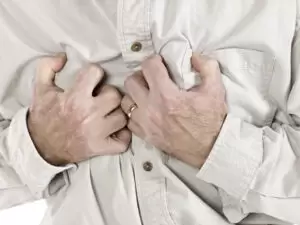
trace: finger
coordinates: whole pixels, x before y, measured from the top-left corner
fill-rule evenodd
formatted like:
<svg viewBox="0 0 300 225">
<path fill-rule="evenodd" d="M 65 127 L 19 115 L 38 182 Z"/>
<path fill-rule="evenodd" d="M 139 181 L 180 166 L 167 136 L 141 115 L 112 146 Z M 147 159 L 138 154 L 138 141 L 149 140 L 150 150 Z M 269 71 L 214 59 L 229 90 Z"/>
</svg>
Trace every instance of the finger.
<svg viewBox="0 0 300 225">
<path fill-rule="evenodd" d="M 100 104 L 97 105 L 101 108 L 101 112 L 103 113 L 104 117 L 113 111 L 117 108 L 120 107 L 121 103 L 122 97 L 119 91 L 114 87 L 110 85 L 104 85 L 101 89 L 100 93 L 95 97 L 96 101 Z"/>
<path fill-rule="evenodd" d="M 128 142 L 126 142 L 116 139 L 115 135 L 112 137 L 108 137 L 107 140 L 108 144 L 107 149 L 107 154 L 119 154 L 125 152 L 129 147 L 131 138 Z M 103 154 L 102 152 L 101 155 Z"/>
<path fill-rule="evenodd" d="M 105 75 L 100 82 L 98 83 L 94 89 L 93 93 L 92 94 L 93 97 L 97 97 L 101 92 L 103 88 L 104 87 L 107 85 L 104 85 L 105 81 L 105 77 L 106 79 Z M 103 73 L 105 74 L 105 72 Z"/>
<path fill-rule="evenodd" d="M 137 118 L 137 114 L 138 108 L 132 111 L 132 107 L 137 106 L 135 107 L 139 107 L 131 98 L 131 97 L 127 95 L 125 96 L 124 96 L 121 102 L 121 107 L 123 111 L 126 115 L 130 115 L 128 114 L 131 113 L 130 119 L 136 121 L 140 120 Z"/>
<path fill-rule="evenodd" d="M 140 106 L 146 104 L 149 92 L 149 88 L 147 83 L 143 76 L 142 71 L 139 71 L 129 77 L 125 80 L 125 89 L 126 91 L 134 101 L 135 102 Z"/>
<path fill-rule="evenodd" d="M 168 92 L 169 92 L 177 88 L 173 81 L 171 79 L 167 70 L 167 69 L 164 64 L 161 56 L 156 55 L 149 58 L 143 62 L 142 67 L 143 75 L 145 78 L 149 86 L 149 89 L 153 91 Z"/>
<path fill-rule="evenodd" d="M 56 73 L 57 73 L 61 71 L 65 65 L 67 61 L 67 58 L 65 53 L 60 53 L 53 57 L 46 57 L 41 59 L 38 66 L 37 71 L 36 82 L 37 86 L 44 85 L 51 86 L 55 86 L 55 82 L 54 84 Z"/>
<path fill-rule="evenodd" d="M 124 128 L 114 134 L 113 137 L 115 140 L 120 142 L 126 144 L 130 143 L 132 137 L 132 133 L 128 128 Z"/>
<path fill-rule="evenodd" d="M 129 120 L 128 124 L 127 126 L 130 131 L 140 138 L 143 139 L 145 138 L 145 134 L 142 128 L 139 124 L 132 120 Z"/>
<path fill-rule="evenodd" d="M 77 91 L 89 96 L 93 96 L 94 89 L 95 89 L 102 80 L 104 77 L 104 73 L 103 69 L 93 64 L 82 70 L 79 74 L 74 85 L 73 90 L 73 91 Z"/>
<path fill-rule="evenodd" d="M 109 153 L 113 154 L 117 154 L 125 152 L 128 148 L 130 144 L 132 136 L 132 132 L 127 128 L 124 128 L 119 131 L 115 133 L 109 137 L 107 139 L 109 147 Z"/>
<path fill-rule="evenodd" d="M 104 153 L 102 149 L 99 149 L 99 152 L 94 152 L 91 156 L 91 157 L 100 156 L 104 154 L 108 154 L 112 155 L 115 154 L 119 154 L 125 152 L 128 148 L 130 144 L 132 136 L 132 132 L 127 128 L 123 128 L 110 136 L 106 138 L 107 144 L 105 151 Z"/>
<path fill-rule="evenodd" d="M 201 79 L 201 86 L 205 86 L 209 85 L 216 80 L 216 78 L 220 77 L 221 74 L 219 65 L 217 61 L 206 56 L 200 56 L 196 54 L 193 54 L 192 59 L 192 65 L 194 69 L 198 72 Z"/>
<path fill-rule="evenodd" d="M 127 118 L 123 111 L 119 108 L 111 113 L 107 116 L 106 117 L 107 122 L 106 127 L 106 128 L 108 131 L 107 137 L 113 134 L 127 126 L 127 122 L 128 122 Z"/>
</svg>

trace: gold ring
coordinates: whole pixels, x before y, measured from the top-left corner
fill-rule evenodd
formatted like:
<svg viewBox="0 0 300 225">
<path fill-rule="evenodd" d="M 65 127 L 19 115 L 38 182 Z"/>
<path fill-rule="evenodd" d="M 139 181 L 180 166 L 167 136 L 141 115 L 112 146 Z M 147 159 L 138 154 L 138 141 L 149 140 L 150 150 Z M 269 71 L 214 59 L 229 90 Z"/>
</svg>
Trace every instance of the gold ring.
<svg viewBox="0 0 300 225">
<path fill-rule="evenodd" d="M 129 109 L 129 112 L 127 114 L 128 118 L 130 119 L 134 110 L 136 110 L 138 107 L 136 103 L 135 103 L 131 105 Z"/>
</svg>

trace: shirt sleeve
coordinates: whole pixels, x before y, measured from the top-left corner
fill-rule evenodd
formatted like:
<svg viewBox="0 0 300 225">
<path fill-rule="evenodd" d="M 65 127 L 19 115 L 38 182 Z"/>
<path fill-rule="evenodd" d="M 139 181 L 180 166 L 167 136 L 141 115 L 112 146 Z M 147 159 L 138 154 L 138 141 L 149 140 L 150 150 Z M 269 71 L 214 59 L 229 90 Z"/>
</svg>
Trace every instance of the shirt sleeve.
<svg viewBox="0 0 300 225">
<path fill-rule="evenodd" d="M 71 165 L 64 167 L 56 167 L 49 164 L 40 156 L 35 147 L 28 132 L 26 119 L 27 115 L 27 109 L 25 108 L 19 111 L 13 118 L 11 121 L 0 120 L 1 127 L 0 128 L 0 197 L 0 209 L 11 207 L 15 205 L 42 198 L 47 197 L 54 193 L 64 186 L 68 184 L 68 176 L 62 172 L 67 170 Z"/>
<path fill-rule="evenodd" d="M 36 61 L 35 59 L 44 55 L 43 51 L 32 48 L 29 44 L 26 44 L 26 37 L 12 31 L 11 27 L 13 27 L 10 20 L 4 20 L 5 12 L 0 6 L 0 210 L 6 208 L 23 203 L 46 197 L 55 193 L 68 185 L 69 180 L 67 170 L 75 165 L 69 165 L 65 167 L 55 167 L 47 163 L 39 154 L 32 141 L 27 128 L 27 115 L 30 98 L 32 91 L 32 81 L 34 77 L 35 70 L 35 66 L 32 62 Z"/>
<path fill-rule="evenodd" d="M 292 87 L 287 102 L 286 113 L 290 119 L 290 123 L 285 124 L 273 122 L 272 126 L 262 127 L 257 127 L 234 116 L 229 114 L 225 122 L 218 138 L 209 157 L 204 165 L 197 175 L 197 177 L 216 186 L 219 190 L 222 200 L 224 213 L 231 223 L 238 223 L 251 213 L 265 214 L 287 222 L 300 224 L 300 215 L 298 211 L 300 207 L 300 19 L 298 15 L 297 28 L 293 45 L 292 56 Z"/>
</svg>

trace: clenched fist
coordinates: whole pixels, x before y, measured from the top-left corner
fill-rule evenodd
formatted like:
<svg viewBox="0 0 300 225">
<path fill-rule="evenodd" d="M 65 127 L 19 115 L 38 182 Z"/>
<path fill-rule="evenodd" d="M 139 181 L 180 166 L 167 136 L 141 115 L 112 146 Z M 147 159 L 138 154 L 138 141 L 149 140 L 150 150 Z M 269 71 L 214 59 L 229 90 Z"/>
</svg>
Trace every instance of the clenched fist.
<svg viewBox="0 0 300 225">
<path fill-rule="evenodd" d="M 98 88 L 104 74 L 103 70 L 94 65 L 90 65 L 81 71 L 73 87 L 69 91 L 64 91 L 55 85 L 54 81 L 56 75 L 64 66 L 66 62 L 66 56 L 62 54 L 56 57 L 50 57 L 42 59 L 36 75 L 36 81 L 33 101 L 28 114 L 28 128 L 33 141 L 41 156 L 50 163 L 57 166 L 82 161 L 98 155 L 115 154 L 126 151 L 129 145 L 131 138 L 131 133 L 126 127 L 127 123 L 127 119 L 120 107 L 121 100 L 121 96 L 115 87 L 103 85 Z"/>
<path fill-rule="evenodd" d="M 125 85 L 128 95 L 123 98 L 122 103 L 123 110 L 131 116 L 128 127 L 135 134 L 149 143 L 171 155 L 195 167 L 199 168 L 203 165 L 211 150 L 219 133 L 227 113 L 227 108 L 225 98 L 225 89 L 222 82 L 220 69 L 217 62 L 211 59 L 194 55 L 192 59 L 193 68 L 200 74 L 202 80 L 201 84 L 187 91 L 179 89 L 170 78 L 167 70 L 160 56 L 155 56 L 145 61 L 142 67 L 142 71 L 138 72 L 126 80 Z"/>
</svg>

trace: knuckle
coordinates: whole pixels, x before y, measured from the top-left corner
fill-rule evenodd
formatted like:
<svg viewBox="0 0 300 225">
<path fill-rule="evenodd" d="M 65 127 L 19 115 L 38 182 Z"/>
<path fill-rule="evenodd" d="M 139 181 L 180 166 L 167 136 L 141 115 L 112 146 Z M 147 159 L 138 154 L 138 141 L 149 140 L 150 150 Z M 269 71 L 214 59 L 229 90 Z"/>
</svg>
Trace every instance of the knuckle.
<svg viewBox="0 0 300 225">
<path fill-rule="evenodd" d="M 152 56 L 147 59 L 142 63 L 142 67 L 143 69 L 147 69 L 147 68 L 155 66 L 156 68 L 161 62 L 162 64 L 162 60 L 161 56 L 157 55 L 153 55 L 155 56 Z"/>
<path fill-rule="evenodd" d="M 118 89 L 112 88 L 107 92 L 107 94 L 109 99 L 114 102 L 120 104 L 122 99 L 121 96 L 121 94 L 116 90 Z"/>
<path fill-rule="evenodd" d="M 98 67 L 98 66 L 93 64 L 89 64 L 89 65 L 81 70 L 77 78 L 77 83 L 79 83 L 79 84 L 83 81 L 96 79 L 100 79 L 104 74 L 104 72 L 102 68 Z"/>
<path fill-rule="evenodd" d="M 127 78 L 126 79 L 124 83 L 125 88 L 128 89 L 132 84 L 133 83 L 134 83 L 136 79 L 134 75 L 132 75 Z"/>
<path fill-rule="evenodd" d="M 136 72 L 130 76 L 126 78 L 125 82 L 124 80 L 124 85 L 126 90 L 134 89 L 137 86 L 135 85 L 139 85 L 144 82 L 145 82 L 143 75 L 143 72 L 142 71 L 138 71 Z"/>
<path fill-rule="evenodd" d="M 90 64 L 87 69 L 87 71 L 89 74 L 100 75 L 104 72 L 102 68 L 97 66 L 98 65 L 93 64 Z"/>
<path fill-rule="evenodd" d="M 51 64 L 51 59 L 49 57 L 45 57 L 41 59 L 40 60 L 38 63 L 37 68 L 35 72 L 35 76 L 37 76 L 34 78 L 38 79 L 36 81 L 41 79 L 44 76 L 42 75 L 47 75 L 49 72 L 49 68 Z M 40 82 L 35 82 L 38 83 Z"/>
<path fill-rule="evenodd" d="M 43 68 L 47 67 L 50 62 L 50 58 L 48 57 L 44 57 L 40 59 L 39 58 L 38 65 L 38 72 L 40 72 Z"/>
</svg>

